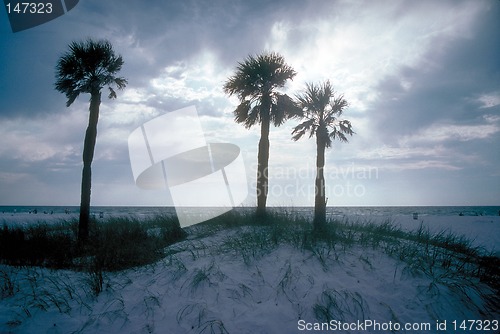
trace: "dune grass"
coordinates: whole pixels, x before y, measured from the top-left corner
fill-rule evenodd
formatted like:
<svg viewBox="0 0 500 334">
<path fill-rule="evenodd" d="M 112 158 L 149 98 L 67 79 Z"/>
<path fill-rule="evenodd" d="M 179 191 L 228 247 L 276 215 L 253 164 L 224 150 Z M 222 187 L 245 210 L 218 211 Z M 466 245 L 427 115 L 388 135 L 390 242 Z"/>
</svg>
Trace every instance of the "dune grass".
<svg viewBox="0 0 500 334">
<path fill-rule="evenodd" d="M 383 223 L 342 221 L 338 220 L 329 221 L 326 230 L 315 234 L 310 223 L 306 218 L 295 215 L 284 209 L 272 211 L 264 218 L 257 219 L 252 212 L 234 210 L 208 221 L 182 230 L 175 217 L 157 216 L 141 221 L 135 218 L 123 217 L 111 218 L 101 221 L 92 220 L 89 243 L 83 247 L 79 247 L 76 241 L 77 222 L 66 221 L 55 224 L 41 223 L 26 227 L 10 227 L 5 225 L 0 230 L 0 263 L 16 266 L 37 266 L 78 269 L 92 265 L 102 270 L 113 271 L 149 264 L 175 252 L 175 247 L 164 250 L 167 246 L 184 239 L 188 232 L 194 242 L 221 231 L 227 232 L 223 242 L 216 251 L 222 253 L 229 252 L 241 257 L 245 264 L 285 244 L 310 252 L 321 262 L 325 257 L 331 257 L 355 245 L 381 249 L 420 270 L 431 273 L 437 268 L 468 277 L 474 276 L 495 286 L 500 280 L 498 269 L 500 264 L 500 258 L 474 246 L 466 237 L 444 231 L 433 234 L 422 225 L 417 231 L 404 231 L 389 220 Z M 194 256 L 204 249 L 204 245 L 190 249 Z M 237 234 L 231 233 L 232 229 L 239 229 Z"/>
<path fill-rule="evenodd" d="M 435 283 L 446 284 L 453 289 L 474 289 L 475 282 L 480 281 L 489 285 L 494 293 L 485 297 L 493 308 L 499 308 L 500 284 L 500 257 L 473 246 L 467 238 L 448 232 L 432 233 L 422 225 L 417 231 L 404 231 L 389 221 L 383 223 L 330 220 L 324 232 L 314 233 L 310 220 L 283 209 L 271 211 L 265 218 L 257 219 L 251 211 L 235 210 L 205 222 L 181 230 L 175 217 L 158 216 L 142 221 L 132 218 L 114 218 L 92 223 L 90 241 L 85 247 L 79 247 L 76 241 L 76 222 L 62 222 L 58 224 L 39 224 L 24 228 L 3 227 L 0 231 L 0 263 L 12 266 L 39 266 L 59 269 L 63 268 L 87 272 L 87 285 L 91 293 L 97 295 L 104 289 L 104 273 L 151 264 L 162 259 L 165 265 L 177 268 L 180 278 L 187 270 L 185 264 L 174 256 L 179 252 L 188 252 L 193 260 L 209 255 L 216 256 L 227 254 L 235 258 L 240 258 L 244 265 L 249 266 L 281 246 L 292 247 L 310 255 L 311 261 L 318 261 L 326 272 L 330 263 L 355 247 L 380 250 L 404 263 L 405 270 L 413 274 L 420 273 L 432 277 Z M 315 310 L 319 319 L 327 319 L 335 313 L 335 303 L 345 303 L 358 315 L 357 304 L 363 301 L 357 296 L 350 296 L 341 291 L 325 291 Z M 212 263 L 195 271 L 185 284 L 185 289 L 194 293 L 200 287 L 218 280 L 217 263 Z M 0 285 L 2 297 L 16 294 L 15 277 L 4 270 L 0 273 Z M 284 270 L 279 286 L 284 294 L 293 277 L 293 271 Z M 204 237 L 220 235 L 220 243 L 208 245 L 204 243 Z M 370 260 L 361 254 L 358 259 L 367 266 L 372 266 Z"/>
<path fill-rule="evenodd" d="M 435 282 L 447 285 L 452 289 L 468 287 L 475 291 L 475 282 L 483 282 L 490 286 L 493 292 L 485 297 L 493 309 L 500 307 L 500 276 L 500 259 L 497 255 L 489 253 L 480 247 L 473 246 L 472 241 L 463 236 L 447 231 L 432 233 L 422 225 L 416 231 L 406 231 L 396 226 L 394 222 L 388 220 L 383 223 L 336 220 L 329 221 L 326 229 L 320 233 L 315 233 L 309 220 L 282 209 L 270 212 L 266 218 L 256 219 L 253 214 L 233 211 L 188 229 L 193 238 L 201 238 L 223 231 L 225 235 L 221 244 L 211 251 L 216 254 L 231 254 L 241 258 L 242 262 L 248 266 L 284 244 L 309 253 L 326 269 L 328 260 L 337 259 L 343 254 L 354 247 L 377 249 L 403 262 L 406 270 L 413 274 L 422 273 L 433 278 Z M 190 251 L 203 254 L 203 245 L 199 244 Z M 365 261 L 367 265 L 371 265 L 368 260 L 360 256 L 360 261 Z M 170 252 L 177 252 L 175 245 Z"/>
<path fill-rule="evenodd" d="M 186 234 L 180 227 L 176 217 L 156 216 L 144 222 L 134 218 L 111 218 L 99 221 L 91 220 L 89 242 L 83 246 L 79 245 L 77 241 L 77 221 L 64 221 L 57 223 L 40 223 L 26 227 L 11 227 L 4 225 L 0 230 L 0 263 L 15 266 L 38 266 L 59 269 L 85 269 L 114 271 L 147 264 L 156 261 L 164 256 L 163 249 L 167 246 L 184 238 Z"/>
</svg>

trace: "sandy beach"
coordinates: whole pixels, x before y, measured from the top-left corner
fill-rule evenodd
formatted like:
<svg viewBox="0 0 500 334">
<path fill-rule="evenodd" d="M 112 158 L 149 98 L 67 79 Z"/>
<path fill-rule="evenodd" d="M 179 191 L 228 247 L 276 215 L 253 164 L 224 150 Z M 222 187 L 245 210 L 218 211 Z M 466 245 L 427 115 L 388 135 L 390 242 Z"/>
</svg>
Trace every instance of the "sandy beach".
<svg viewBox="0 0 500 334">
<path fill-rule="evenodd" d="M 405 333 L 409 332 L 430 333 L 452 333 L 463 321 L 480 320 L 492 328 L 497 328 L 500 314 L 487 304 L 485 297 L 495 293 L 487 285 L 476 279 L 470 281 L 465 278 L 451 276 L 446 270 L 436 267 L 434 272 L 426 272 L 379 249 L 355 244 L 350 247 L 329 249 L 320 247 L 307 251 L 285 244 L 274 247 L 256 246 L 254 237 L 260 233 L 247 226 L 206 234 L 200 226 L 189 227 L 189 238 L 169 247 L 165 258 L 155 264 L 118 272 L 107 272 L 104 276 L 105 290 L 96 297 L 89 291 L 89 274 L 74 271 L 0 266 L 4 287 L 8 278 L 16 291 L 12 296 L 2 296 L 0 303 L 0 333 L 292 333 L 312 332 L 365 333 Z M 411 217 L 377 217 L 381 223 L 389 218 L 404 229 L 417 229 L 422 223 L 433 232 L 446 231 L 471 236 L 475 245 L 498 254 L 500 231 L 500 217 L 439 217 L 425 216 L 416 220 Z M 12 223 L 34 215 L 18 214 L 0 219 Z M 51 215 L 53 221 L 67 216 Z"/>
</svg>

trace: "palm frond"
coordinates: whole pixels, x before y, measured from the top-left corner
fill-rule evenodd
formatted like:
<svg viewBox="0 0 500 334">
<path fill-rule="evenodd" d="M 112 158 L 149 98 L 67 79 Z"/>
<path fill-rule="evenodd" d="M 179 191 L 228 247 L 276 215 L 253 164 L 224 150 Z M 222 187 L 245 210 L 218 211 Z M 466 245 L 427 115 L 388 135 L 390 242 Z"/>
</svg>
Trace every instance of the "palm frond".
<svg viewBox="0 0 500 334">
<path fill-rule="evenodd" d="M 117 97 L 116 93 L 113 89 L 112 87 L 108 87 L 108 88 L 110 92 L 108 96 L 108 98 L 113 99 Z"/>
<path fill-rule="evenodd" d="M 271 111 L 270 118 L 271 116 L 271 121 L 275 126 L 279 126 L 283 124 L 287 119 L 296 117 L 300 117 L 302 114 L 301 110 L 292 98 L 285 94 L 275 94 L 274 100 L 271 106 Z"/>
<path fill-rule="evenodd" d="M 125 78 L 121 77 L 119 78 L 114 78 L 114 82 L 118 88 L 119 89 L 121 90 L 125 88 L 128 83 L 128 82 Z"/>
<path fill-rule="evenodd" d="M 68 99 L 66 103 L 67 108 L 68 107 L 75 101 L 79 94 L 75 91 L 75 92 L 66 95 Z"/>
<path fill-rule="evenodd" d="M 240 106 L 234 111 L 238 116 L 234 119 L 239 123 L 244 123 L 247 128 L 263 119 L 261 113 L 269 113 L 270 119 L 274 125 L 279 126 L 288 118 L 295 116 L 297 109 L 293 100 L 286 95 L 280 94 L 275 90 L 284 86 L 288 80 L 293 78 L 296 74 L 292 67 L 286 64 L 283 56 L 276 53 L 265 53 L 255 56 L 250 55 L 242 62 L 238 63 L 235 74 L 227 79 L 223 87 L 224 92 L 230 96 L 236 95 L 240 101 Z M 250 105 L 247 106 L 249 111 L 245 114 L 238 110 L 242 104 L 247 104 L 251 100 L 251 108 L 252 112 L 250 112 Z M 250 119 L 247 121 L 242 120 L 245 115 Z M 269 110 L 263 110 L 268 108 L 263 105 L 269 106 Z"/>
<path fill-rule="evenodd" d="M 338 123 L 340 132 L 347 134 L 352 136 L 354 133 L 353 129 L 352 131 L 352 126 L 349 120 L 343 120 Z"/>
<path fill-rule="evenodd" d="M 348 140 L 344 133 L 343 133 L 336 128 L 332 131 L 331 130 L 329 137 L 334 140 L 338 140 L 342 142 L 348 142 Z"/>
<path fill-rule="evenodd" d="M 248 101 L 243 101 L 242 103 L 238 105 L 236 109 L 234 111 L 235 122 L 238 123 L 245 123 L 248 117 L 251 106 L 250 102 Z"/>
<path fill-rule="evenodd" d="M 100 91 L 103 87 L 108 86 L 110 90 L 109 98 L 116 98 L 116 93 L 113 89 L 114 85 L 120 90 L 126 87 L 127 80 L 121 77 L 116 77 L 116 75 L 121 69 L 124 62 L 121 56 L 117 56 L 113 50 L 111 43 L 105 40 L 100 40 L 96 41 L 90 39 L 83 41 L 70 43 L 68 52 L 60 57 L 56 66 L 56 78 L 55 89 L 66 95 L 67 99 L 67 106 L 71 105 L 81 93 L 89 93 Z"/>
<path fill-rule="evenodd" d="M 262 114 L 261 116 L 262 110 L 261 111 L 262 105 L 258 104 L 254 104 L 250 111 L 247 118 L 244 123 L 246 128 L 249 128 L 262 120 Z"/>
<path fill-rule="evenodd" d="M 308 120 L 296 126 L 292 134 L 292 139 L 297 140 L 303 136 L 307 131 L 310 131 L 310 136 L 315 135 L 325 143 L 326 147 L 330 147 L 333 140 L 338 140 L 343 142 L 347 142 L 347 135 L 354 135 L 350 121 L 341 119 L 340 117 L 348 106 L 348 104 L 343 95 L 336 96 L 333 88 L 330 82 L 327 81 L 321 84 L 307 83 L 305 91 L 303 93 L 296 96 L 297 104 L 302 110 L 302 117 Z M 304 128 L 307 124 L 307 130 Z"/>
<path fill-rule="evenodd" d="M 317 127 L 315 123 L 315 119 L 309 119 L 294 127 L 294 128 L 292 132 L 292 138 L 295 142 L 296 141 L 302 137 L 305 133 L 309 131 L 310 133 L 310 137 L 314 134 Z"/>
<path fill-rule="evenodd" d="M 259 122 L 260 118 L 260 109 L 258 105 L 252 105 L 251 101 L 245 101 L 238 105 L 234 111 L 235 121 L 237 123 L 242 123 L 247 129 Z"/>
</svg>

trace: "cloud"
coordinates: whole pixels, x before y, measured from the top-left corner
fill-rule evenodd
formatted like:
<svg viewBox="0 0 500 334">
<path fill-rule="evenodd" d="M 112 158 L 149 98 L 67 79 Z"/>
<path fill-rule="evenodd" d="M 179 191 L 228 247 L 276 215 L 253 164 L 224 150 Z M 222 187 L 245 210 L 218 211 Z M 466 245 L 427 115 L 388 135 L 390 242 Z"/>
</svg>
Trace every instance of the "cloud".
<svg viewBox="0 0 500 334">
<path fill-rule="evenodd" d="M 176 100 L 183 104 L 194 103 L 202 101 L 205 106 L 201 107 L 199 112 L 203 114 L 220 115 L 221 111 L 220 108 L 228 105 L 227 100 L 225 95 L 222 90 L 223 83 L 229 74 L 228 70 L 221 67 L 217 60 L 211 52 L 207 50 L 203 51 L 191 58 L 181 62 L 177 62 L 172 65 L 166 67 L 161 71 L 160 75 L 150 80 L 149 85 L 150 89 L 156 97 L 165 102 L 166 105 L 168 100 Z"/>
<path fill-rule="evenodd" d="M 472 14 L 468 21 L 468 29 L 458 29 L 456 35 L 436 37 L 417 63 L 399 67 L 395 73 L 391 73 L 382 78 L 376 86 L 377 98 L 366 113 L 373 121 L 384 142 L 393 141 L 399 137 L 419 133 L 424 128 L 438 124 L 471 122 L 476 123 L 487 113 L 492 112 L 483 108 L 485 96 L 495 96 L 492 92 L 493 87 L 500 87 L 500 76 L 492 73 L 498 73 L 498 68 L 491 68 L 494 59 L 500 58 L 500 50 L 491 46 L 499 42 L 498 35 L 494 32 L 498 26 L 495 14 L 499 14 L 498 6 L 493 10 L 487 11 L 487 3 L 475 3 L 480 7 L 475 13 L 481 14 L 480 19 Z"/>
<path fill-rule="evenodd" d="M 418 132 L 409 136 L 403 136 L 399 143 L 404 146 L 411 145 L 417 143 L 423 144 L 424 143 L 429 143 L 434 144 L 449 141 L 465 141 L 485 139 L 489 138 L 500 131 L 500 125 L 491 123 L 490 124 L 470 125 L 446 125 L 434 124 L 427 128 L 422 129 Z"/>
<path fill-rule="evenodd" d="M 208 2 L 188 1 L 152 1 L 147 4 L 135 1 L 112 2 L 89 0 L 82 3 L 66 15 L 47 24 L 19 34 L 1 31 L 2 62 L 0 124 L 3 141 L 0 150 L 0 188 L 8 185 L 11 203 L 49 193 L 56 198 L 70 188 L 78 199 L 83 138 L 88 119 L 88 96 L 83 95 L 69 108 L 65 107 L 66 98 L 54 89 L 54 65 L 71 41 L 89 37 L 109 39 L 125 61 L 121 74 L 130 82 L 114 101 L 102 100 L 93 173 L 94 183 L 93 199 L 104 204 L 135 203 L 160 205 L 159 194 L 145 193 L 134 188 L 127 152 L 127 136 L 138 126 L 164 113 L 195 104 L 208 142 L 232 142 L 240 146 L 248 166 L 255 164 L 260 131 L 258 126 L 248 130 L 233 121 L 233 111 L 238 101 L 223 94 L 222 84 L 245 57 L 265 50 L 281 52 L 299 74 L 284 90 L 291 95 L 303 90 L 306 82 L 330 79 L 338 93 L 343 93 L 351 105 L 344 116 L 352 121 L 356 133 L 348 144 L 336 143 L 327 153 L 327 167 L 371 166 L 387 173 L 370 183 L 374 187 L 369 198 L 380 200 L 399 183 L 425 183 L 460 174 L 465 180 L 477 174 L 494 178 L 483 184 L 498 185 L 498 157 L 500 97 L 499 47 L 500 7 L 497 1 L 376 1 L 246 1 L 219 0 Z M 292 142 L 289 134 L 296 121 L 291 121 L 278 128 L 271 128 L 271 163 L 274 168 L 315 168 L 315 139 Z M 311 204 L 309 197 L 294 202 Z M 9 195 L 2 190 L 0 197 L 5 202 Z M 347 204 L 363 204 L 351 199 L 345 199 Z M 255 180 L 255 171 L 247 171 L 250 179 Z"/>
<path fill-rule="evenodd" d="M 373 3 L 340 1 L 334 3 L 314 20 L 310 20 L 307 16 L 297 20 L 291 18 L 278 21 L 273 25 L 265 47 L 283 52 L 299 73 L 292 86 L 296 89 L 302 86 L 304 81 L 332 80 L 337 90 L 344 93 L 354 108 L 365 111 L 378 96 L 377 87 L 381 79 L 390 75 L 397 75 L 400 67 L 435 66 L 433 59 L 425 56 L 431 54 L 438 54 L 436 45 L 445 46 L 451 40 L 470 35 L 473 25 L 479 14 L 485 11 L 485 6 L 479 3 L 463 2 L 434 2 L 424 1 L 413 4 L 394 2 Z M 405 82 L 406 87 L 410 86 L 412 82 Z"/>
<path fill-rule="evenodd" d="M 480 95 L 477 99 L 478 102 L 482 104 L 481 109 L 486 108 L 490 108 L 495 107 L 500 105 L 500 92 L 490 92 L 492 93 L 487 93 Z"/>
<path fill-rule="evenodd" d="M 356 154 L 356 159 L 369 162 L 376 163 L 379 168 L 393 170 L 408 170 L 432 168 L 432 169 L 455 170 L 488 165 L 494 155 L 495 148 L 489 143 L 496 143 L 500 134 L 500 118 L 495 116 L 486 116 L 483 123 L 470 125 L 435 123 L 428 127 L 420 129 L 412 134 L 399 137 L 396 142 L 366 149 Z"/>
<path fill-rule="evenodd" d="M 25 182 L 30 180 L 30 174 L 25 173 L 7 172 L 0 172 L 0 183 L 5 185 L 16 184 L 20 182 Z"/>
<path fill-rule="evenodd" d="M 69 112 L 59 115 L 52 114 L 48 116 L 42 116 L 35 118 L 26 118 L 22 117 L 1 121 L 0 126 L 1 132 L 4 139 L 3 145 L 0 148 L 0 158 L 8 160 L 16 160 L 24 163 L 37 162 L 52 159 L 56 159 L 60 161 L 73 161 L 76 154 L 81 149 L 79 143 L 85 130 L 86 118 L 86 114 L 76 111 Z"/>
</svg>

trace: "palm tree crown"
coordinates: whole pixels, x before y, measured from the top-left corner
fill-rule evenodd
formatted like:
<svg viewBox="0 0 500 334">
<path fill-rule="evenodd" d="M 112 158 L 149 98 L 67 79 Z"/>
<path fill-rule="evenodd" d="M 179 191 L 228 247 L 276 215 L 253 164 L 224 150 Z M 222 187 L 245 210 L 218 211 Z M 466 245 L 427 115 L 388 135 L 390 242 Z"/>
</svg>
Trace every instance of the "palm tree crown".
<svg viewBox="0 0 500 334">
<path fill-rule="evenodd" d="M 76 99 L 80 93 L 87 93 L 91 94 L 100 91 L 103 87 L 108 86 L 109 90 L 109 98 L 116 98 L 116 93 L 113 88 L 114 85 L 119 89 L 123 89 L 127 83 L 126 79 L 115 76 L 121 69 L 124 62 L 121 56 L 116 56 L 110 42 L 103 40 L 97 41 L 89 40 L 82 42 L 72 42 L 69 46 L 69 51 L 60 58 L 56 66 L 56 82 L 55 86 L 58 91 L 65 94 L 68 99 L 66 105 L 69 107 Z"/>
<path fill-rule="evenodd" d="M 297 96 L 298 104 L 303 111 L 303 116 L 306 120 L 294 128 L 292 135 L 292 139 L 296 141 L 309 132 L 309 137 L 315 135 L 324 143 L 326 148 L 331 147 L 333 139 L 345 142 L 349 141 L 346 136 L 354 134 L 350 121 L 340 119 L 344 110 L 348 105 L 347 101 L 344 99 L 343 95 L 335 96 L 334 90 L 329 81 L 327 81 L 321 85 L 308 84 L 304 94 Z"/>
<path fill-rule="evenodd" d="M 279 126 L 289 117 L 295 115 L 294 111 L 296 111 L 292 100 L 287 95 L 279 93 L 276 89 L 284 87 L 287 81 L 293 78 L 296 74 L 292 67 L 286 64 L 283 56 L 276 53 L 266 53 L 256 56 L 250 56 L 238 65 L 235 75 L 228 79 L 223 88 L 228 95 L 237 95 L 240 101 L 240 105 L 234 111 L 236 123 L 242 123 L 248 128 L 257 123 L 261 123 L 263 119 L 268 118 L 275 126 Z"/>
</svg>

